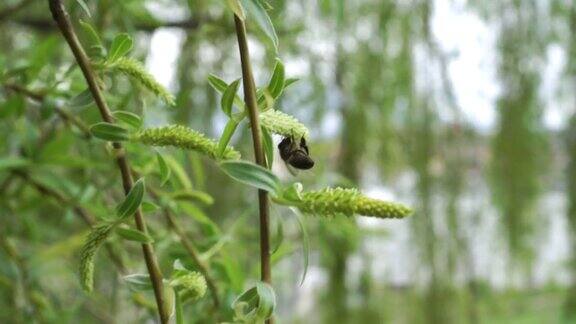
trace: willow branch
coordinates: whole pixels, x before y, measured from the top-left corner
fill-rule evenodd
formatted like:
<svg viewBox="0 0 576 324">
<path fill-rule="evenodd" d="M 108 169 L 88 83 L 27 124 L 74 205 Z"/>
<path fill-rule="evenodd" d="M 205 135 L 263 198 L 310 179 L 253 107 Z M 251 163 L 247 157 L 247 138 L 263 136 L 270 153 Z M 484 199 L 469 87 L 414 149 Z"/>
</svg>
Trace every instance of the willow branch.
<svg viewBox="0 0 576 324">
<path fill-rule="evenodd" d="M 101 117 L 105 122 L 114 123 L 114 120 L 108 107 L 103 94 L 98 85 L 97 77 L 92 68 L 90 61 L 78 39 L 69 18 L 68 14 L 60 0 L 49 0 L 50 9 L 53 17 L 73 53 L 78 64 L 81 69 L 90 91 L 100 112 Z M 155 255 L 153 248 L 151 244 L 142 244 L 142 250 L 149 275 L 153 285 L 156 302 L 161 323 L 165 324 L 169 322 L 170 313 L 164 300 L 162 274 Z M 122 144 L 114 141 L 113 146 L 116 151 L 116 162 L 121 174 L 124 191 L 127 195 L 133 186 L 133 180 L 130 171 L 129 163 Z M 140 207 L 134 215 L 136 226 L 139 231 L 147 234 L 147 227 Z"/>
<path fill-rule="evenodd" d="M 256 88 L 251 68 L 249 50 L 247 42 L 246 28 L 243 20 L 235 16 L 235 25 L 241 61 L 242 72 L 244 92 L 244 97 L 248 110 L 248 115 L 250 122 L 256 163 L 261 166 L 266 167 L 266 162 L 262 144 L 259 122 L 259 114 L 256 95 Z M 260 229 L 260 248 L 261 270 L 261 278 L 263 282 L 271 283 L 270 250 L 269 199 L 266 191 L 262 190 L 258 190 L 259 203 Z"/>
<path fill-rule="evenodd" d="M 170 210 L 166 207 L 162 207 L 162 213 L 170 228 L 178 237 L 184 248 L 188 253 L 206 279 L 207 284 L 212 296 L 212 300 L 216 309 L 220 304 L 216 283 L 205 262 L 200 258 L 200 254 L 196 248 L 196 244 L 188 237 Z M 5 84 L 6 88 L 22 94 L 37 102 L 43 102 L 46 98 L 45 94 L 28 89 L 17 84 Z M 67 114 L 59 114 L 64 121 L 70 121 L 79 128 L 87 139 L 91 139 L 91 134 L 87 125 L 81 120 L 60 107 L 55 107 L 56 111 L 65 111 Z M 151 197 L 158 201 L 160 200 L 158 192 L 154 187 L 148 186 L 147 188 Z M 60 203 L 66 202 L 63 197 L 56 197 Z M 78 213 L 85 220 L 86 211 Z M 136 177 L 138 176 L 132 168 L 132 174 Z M 0 184 L 0 189 L 3 187 Z M 91 222 L 86 222 L 91 225 Z"/>
</svg>

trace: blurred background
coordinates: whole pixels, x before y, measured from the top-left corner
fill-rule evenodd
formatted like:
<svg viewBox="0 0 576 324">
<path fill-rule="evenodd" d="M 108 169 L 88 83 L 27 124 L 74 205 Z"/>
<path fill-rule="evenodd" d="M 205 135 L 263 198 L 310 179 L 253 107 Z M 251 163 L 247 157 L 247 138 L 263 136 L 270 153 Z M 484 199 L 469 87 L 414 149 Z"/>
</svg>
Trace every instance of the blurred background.
<svg viewBox="0 0 576 324">
<path fill-rule="evenodd" d="M 338 185 L 357 186 L 370 197 L 399 201 L 415 207 L 415 214 L 404 220 L 306 218 L 310 257 L 305 280 L 301 285 L 307 244 L 289 211 L 274 207 L 273 234 L 282 222 L 284 242 L 274 257 L 273 280 L 278 299 L 277 319 L 284 323 L 576 323 L 576 2 L 569 0 L 514 0 L 492 1 L 439 0 L 272 0 L 270 13 L 280 41 L 277 55 L 258 31 L 249 25 L 250 46 L 257 84 L 266 84 L 277 56 L 285 63 L 287 77 L 300 78 L 278 101 L 278 108 L 299 118 L 311 131 L 310 149 L 317 166 L 293 178 L 278 159 L 273 170 L 286 181 L 301 181 L 307 189 Z M 136 40 L 133 54 L 144 61 L 148 70 L 178 98 L 176 107 L 167 109 L 154 100 L 138 104 L 148 126 L 182 123 L 217 138 L 227 122 L 219 107 L 220 97 L 206 82 L 211 72 L 229 82 L 241 76 L 232 16 L 221 1 L 198 0 L 116 1 L 87 1 L 93 16 L 88 18 L 74 1 L 68 2 L 73 18 L 88 20 L 109 41 L 118 32 L 129 32 Z M 147 317 L 103 295 L 87 298 L 76 283 L 76 253 L 84 231 L 67 209 L 18 184 L 2 187 L 0 224 L 7 239 L 21 251 L 44 299 L 65 322 L 108 322 L 111 308 L 118 318 L 132 323 Z M 229 181 L 207 161 L 175 152 L 196 186 L 214 196 L 216 203 L 188 213 L 204 213 L 230 239 L 221 251 L 232 287 L 240 287 L 258 278 L 255 195 Z M 28 68 L 24 82 L 28 88 L 38 88 L 65 72 L 72 57 L 51 21 L 46 1 L 4 0 L 0 6 L 0 60 L 5 69 Z M 2 151 L 7 156 L 28 139 L 40 137 L 32 130 L 38 118 L 45 124 L 49 118 L 27 116 L 22 107 L 33 104 L 6 91 L 0 94 Z M 4 323 L 17 322 L 17 311 L 23 293 L 9 283 L 22 279 L 3 250 L 0 255 L 0 317 Z M 60 186 L 63 178 L 70 179 L 67 190 L 86 181 L 71 165 L 39 168 L 45 182 Z M 50 150 L 39 158 L 81 157 L 73 136 L 55 132 Z M 202 250 L 210 247 L 205 220 L 186 219 Z M 231 142 L 251 158 L 250 133 L 245 129 Z M 114 270 L 102 256 L 96 278 L 110 278 Z M 134 245 L 133 269 L 143 268 Z M 0 166 L 0 181 L 10 177 Z M 159 246 L 159 254 L 171 252 L 170 247 Z M 99 180 L 113 185 L 115 177 L 106 178 Z M 106 166 L 89 166 L 100 173 Z"/>
</svg>

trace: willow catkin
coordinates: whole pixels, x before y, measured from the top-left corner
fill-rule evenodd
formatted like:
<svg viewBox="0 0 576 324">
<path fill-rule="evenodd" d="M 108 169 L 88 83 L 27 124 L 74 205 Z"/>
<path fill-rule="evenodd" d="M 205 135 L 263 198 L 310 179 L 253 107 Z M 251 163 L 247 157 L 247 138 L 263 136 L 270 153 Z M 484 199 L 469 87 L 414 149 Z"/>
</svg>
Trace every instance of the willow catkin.
<svg viewBox="0 0 576 324">
<path fill-rule="evenodd" d="M 296 205 L 302 212 L 310 214 L 330 216 L 340 214 L 351 216 L 355 214 L 380 218 L 402 218 L 408 216 L 413 210 L 401 204 L 384 201 L 367 197 L 363 195 L 356 189 L 335 188 L 327 188 L 317 191 L 302 192 L 300 201 Z"/>
<path fill-rule="evenodd" d="M 187 299 L 196 300 L 204 296 L 206 292 L 207 288 L 207 284 L 205 278 L 198 272 L 192 271 L 178 276 L 175 279 L 171 280 L 170 285 L 178 290 L 181 295 L 183 299 Z"/>
<path fill-rule="evenodd" d="M 270 109 L 259 114 L 260 120 L 260 124 L 267 129 L 272 133 L 280 135 L 287 137 L 304 138 L 308 140 L 309 132 L 306 126 L 292 116 L 278 110 Z"/>
<path fill-rule="evenodd" d="M 155 146 L 172 146 L 184 149 L 193 150 L 206 155 L 213 159 L 218 159 L 218 143 L 214 140 L 207 138 L 204 134 L 184 126 L 178 125 L 172 125 L 164 127 L 145 129 L 138 132 L 131 137 L 132 141 L 140 142 L 146 145 Z M 240 158 L 240 153 L 231 147 L 227 147 L 221 159 L 228 160 L 235 160 Z"/>
<path fill-rule="evenodd" d="M 110 67 L 119 71 L 127 75 L 138 82 L 143 86 L 162 100 L 167 104 L 171 106 L 175 105 L 175 97 L 163 86 L 149 73 L 146 70 L 140 62 L 132 58 L 126 57 L 121 57 L 114 62 Z"/>
<path fill-rule="evenodd" d="M 94 227 L 88 236 L 80 252 L 80 265 L 79 270 L 81 285 L 86 292 L 90 292 L 93 290 L 94 264 L 95 256 L 98 250 L 106 240 L 110 233 L 113 226 L 111 223 Z"/>
</svg>

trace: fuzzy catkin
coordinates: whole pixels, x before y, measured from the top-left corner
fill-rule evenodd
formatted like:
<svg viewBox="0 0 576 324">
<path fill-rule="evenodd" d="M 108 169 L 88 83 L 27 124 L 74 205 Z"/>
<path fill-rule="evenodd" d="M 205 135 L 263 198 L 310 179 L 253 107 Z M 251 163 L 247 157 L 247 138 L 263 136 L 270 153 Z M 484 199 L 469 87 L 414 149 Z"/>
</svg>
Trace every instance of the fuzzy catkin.
<svg viewBox="0 0 576 324">
<path fill-rule="evenodd" d="M 138 61 L 134 59 L 126 57 L 122 57 L 115 61 L 111 66 L 112 67 L 136 80 L 140 83 L 147 89 L 153 93 L 167 104 L 171 106 L 175 105 L 175 99 L 173 95 L 157 81 L 151 74 L 147 72 L 143 65 Z"/>
<path fill-rule="evenodd" d="M 182 294 L 183 298 L 189 298 L 193 300 L 197 300 L 205 295 L 207 289 L 207 285 L 204 276 L 197 272 L 190 272 L 180 276 L 173 280 L 170 284 L 177 289 Z"/>
<path fill-rule="evenodd" d="M 295 118 L 285 113 L 278 110 L 271 109 L 266 111 L 259 114 L 260 120 L 261 125 L 267 129 L 272 133 L 288 137 L 303 138 L 308 139 L 309 132 L 306 126 L 299 121 Z"/>
<path fill-rule="evenodd" d="M 94 261 L 96 253 L 100 247 L 106 240 L 110 233 L 114 225 L 106 224 L 93 228 L 86 240 L 80 252 L 80 265 L 79 269 L 81 285 L 86 292 L 91 292 L 93 289 L 94 265 Z"/>
<path fill-rule="evenodd" d="M 138 132 L 132 136 L 132 140 L 146 145 L 155 146 L 172 146 L 184 149 L 194 150 L 204 154 L 213 159 L 219 159 L 217 152 L 218 150 L 218 142 L 208 138 L 203 134 L 187 127 L 179 125 L 171 125 L 164 127 L 145 129 Z M 227 160 L 235 160 L 240 158 L 240 153 L 231 147 L 227 147 L 223 154 L 222 159 Z"/>
<path fill-rule="evenodd" d="M 388 202 L 367 197 L 363 195 L 356 189 L 334 188 L 329 188 L 317 191 L 311 191 L 302 193 L 302 198 L 297 207 L 302 211 L 309 214 L 326 215 L 330 216 L 342 213 L 348 216 L 356 214 L 380 218 L 402 218 L 407 216 L 412 212 L 410 208 L 400 204 Z"/>
</svg>

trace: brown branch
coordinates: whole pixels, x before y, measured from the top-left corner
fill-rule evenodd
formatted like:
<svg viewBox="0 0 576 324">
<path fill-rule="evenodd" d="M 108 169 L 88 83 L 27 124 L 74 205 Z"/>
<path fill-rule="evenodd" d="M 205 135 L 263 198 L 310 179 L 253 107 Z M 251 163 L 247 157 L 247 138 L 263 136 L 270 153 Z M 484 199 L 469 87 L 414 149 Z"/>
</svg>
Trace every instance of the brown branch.
<svg viewBox="0 0 576 324">
<path fill-rule="evenodd" d="M 243 20 L 235 16 L 235 24 L 241 61 L 242 72 L 244 92 L 244 97 L 247 105 L 250 122 L 256 163 L 263 167 L 267 167 L 261 139 L 258 110 L 256 95 L 256 88 L 251 68 L 249 50 L 247 42 L 246 28 Z M 270 249 L 269 208 L 269 199 L 266 191 L 262 190 L 258 190 L 259 203 L 260 229 L 260 249 L 261 271 L 261 280 L 271 284 Z"/>
<path fill-rule="evenodd" d="M 50 9 L 53 17 L 73 53 L 76 60 L 82 71 L 91 93 L 99 110 L 101 117 L 105 122 L 114 123 L 114 121 L 101 90 L 98 85 L 97 77 L 92 68 L 91 63 L 77 37 L 69 18 L 68 14 L 60 0 L 49 0 Z M 142 249 L 149 275 L 153 285 L 156 302 L 161 323 L 165 324 L 169 322 L 170 312 L 167 308 L 167 304 L 164 299 L 163 286 L 163 277 L 151 244 L 142 244 Z M 123 186 L 126 195 L 128 194 L 133 185 L 133 181 L 130 171 L 129 163 L 122 144 L 114 141 L 113 146 L 117 153 L 116 158 L 116 162 L 121 173 Z M 147 234 L 147 227 L 140 207 L 134 215 L 136 226 L 139 231 Z"/>
</svg>

